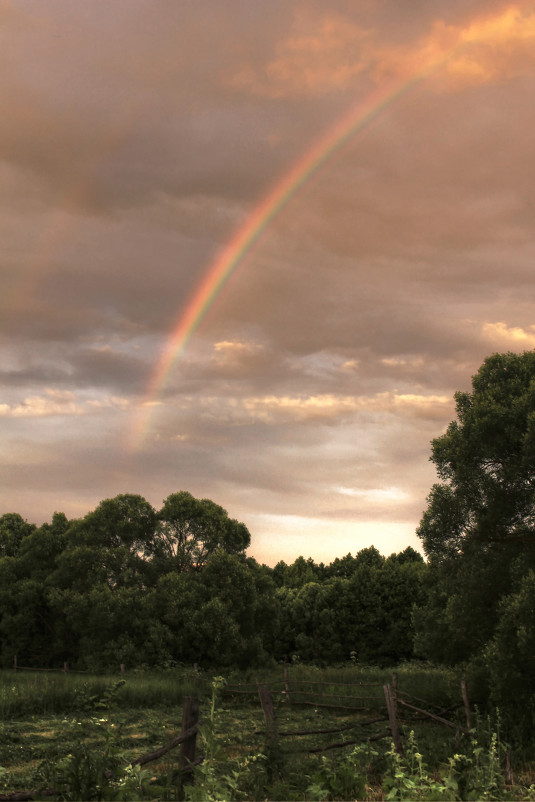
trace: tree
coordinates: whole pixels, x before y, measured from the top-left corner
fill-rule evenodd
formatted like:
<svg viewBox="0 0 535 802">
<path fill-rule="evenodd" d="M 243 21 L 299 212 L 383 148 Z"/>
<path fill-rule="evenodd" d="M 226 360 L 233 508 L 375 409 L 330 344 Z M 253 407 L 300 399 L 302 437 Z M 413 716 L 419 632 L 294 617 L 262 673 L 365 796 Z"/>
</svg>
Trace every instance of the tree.
<svg viewBox="0 0 535 802">
<path fill-rule="evenodd" d="M 15 556 L 24 538 L 33 532 L 36 528 L 35 524 L 30 524 L 26 521 L 17 513 L 6 513 L 0 517 L 0 557 L 5 556 Z"/>
<path fill-rule="evenodd" d="M 481 652 L 494 634 L 498 620 L 500 600 L 509 594 L 515 580 L 535 566 L 535 351 L 521 354 L 495 354 L 486 359 L 473 379 L 471 392 L 459 392 L 455 395 L 457 418 L 448 427 L 446 433 L 432 441 L 432 460 L 442 481 L 433 486 L 418 531 L 430 563 L 430 602 L 415 613 L 419 650 L 428 657 L 454 663 Z"/>
<path fill-rule="evenodd" d="M 156 513 L 152 506 L 142 496 L 134 494 L 121 494 L 111 499 L 106 499 L 99 503 L 96 509 L 88 514 L 83 520 L 83 525 L 80 529 L 80 536 L 83 542 L 89 542 L 93 545 L 108 548 L 128 547 L 129 551 L 143 553 L 150 552 L 156 525 Z"/>
<path fill-rule="evenodd" d="M 215 666 L 251 666 L 264 657 L 261 638 L 256 625 L 262 610 L 258 607 L 263 600 L 259 598 L 254 573 L 243 558 L 220 550 L 209 556 L 203 571 L 172 571 L 160 577 L 155 588 L 150 593 L 150 602 L 153 618 L 165 625 L 165 647 L 173 660 Z"/>
<path fill-rule="evenodd" d="M 507 713 L 508 721 L 516 735 L 532 737 L 535 720 L 535 572 L 531 569 L 514 590 L 502 603 L 494 640 L 484 654 L 490 673 L 490 685 L 492 701 Z"/>
<path fill-rule="evenodd" d="M 284 566 L 283 584 L 288 587 L 294 587 L 299 588 L 309 583 L 318 581 L 318 572 L 317 567 L 312 558 L 305 559 L 303 556 L 299 556 L 291 565 Z M 276 570 L 281 563 L 275 566 Z"/>
<path fill-rule="evenodd" d="M 196 500 L 189 492 L 181 491 L 170 495 L 165 501 L 159 513 L 158 541 L 154 550 L 154 560 L 166 570 L 184 571 L 203 567 L 211 554 L 220 548 L 230 554 L 243 554 L 250 543 L 250 533 L 244 524 L 229 518 L 228 513 L 222 507 L 207 499 Z"/>
<path fill-rule="evenodd" d="M 47 597 L 49 578 L 55 569 L 55 561 L 65 546 L 65 532 L 69 525 L 64 513 L 55 513 L 51 524 L 45 523 L 39 528 L 27 523 L 17 514 L 2 516 L 4 523 L 4 534 L 6 520 L 11 521 L 11 530 L 18 534 L 18 546 L 13 550 L 13 556 L 0 556 L 0 636 L 2 643 L 2 655 L 4 662 L 11 662 L 15 653 L 25 665 L 48 665 L 68 657 L 63 655 L 67 640 L 58 633 L 58 616 L 50 607 Z M 12 538 L 11 545 L 16 541 Z"/>
<path fill-rule="evenodd" d="M 55 584 L 61 587 L 72 587 L 78 590 L 88 590 L 96 584 L 105 583 L 110 588 L 125 586 L 141 586 L 150 580 L 150 567 L 146 557 L 154 551 L 156 523 L 156 512 L 142 496 L 131 494 L 123 494 L 102 502 L 81 520 L 72 522 L 65 535 L 67 545 L 57 559 L 57 570 L 53 578 Z"/>
</svg>

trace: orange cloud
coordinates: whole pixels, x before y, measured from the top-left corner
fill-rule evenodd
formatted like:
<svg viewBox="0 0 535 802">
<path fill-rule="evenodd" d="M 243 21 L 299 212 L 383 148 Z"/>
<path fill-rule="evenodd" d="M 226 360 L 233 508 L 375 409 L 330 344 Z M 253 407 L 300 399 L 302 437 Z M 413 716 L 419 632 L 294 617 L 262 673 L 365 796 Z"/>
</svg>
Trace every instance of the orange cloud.
<svg viewBox="0 0 535 802">
<path fill-rule="evenodd" d="M 27 418 L 36 418 L 56 416 L 77 416 L 104 409 L 112 409 L 125 410 L 129 405 L 128 399 L 112 396 L 102 400 L 88 400 L 80 402 L 74 393 L 69 391 L 47 388 L 44 395 L 29 396 L 17 405 L 0 404 L 0 417 Z"/>
<path fill-rule="evenodd" d="M 293 33 L 278 45 L 274 59 L 260 70 L 249 64 L 244 66 L 233 79 L 233 85 L 253 93 L 273 98 L 292 96 L 315 96 L 346 88 L 353 83 L 355 77 L 369 66 L 367 55 L 370 32 L 347 20 L 337 16 L 328 10 L 317 16 L 315 11 L 305 6 L 296 16 Z"/>
<path fill-rule="evenodd" d="M 204 399 L 205 409 L 207 405 L 212 415 L 230 416 L 236 422 L 254 420 L 269 424 L 277 424 L 294 422 L 298 423 L 321 420 L 326 421 L 352 417 L 362 412 L 382 413 L 422 418 L 441 419 L 451 413 L 452 399 L 447 396 L 408 394 L 400 394 L 394 391 L 379 393 L 372 396 L 344 396 L 332 394 L 322 394 L 307 396 L 279 396 L 271 395 L 228 400 L 226 409 L 221 399 Z"/>
<path fill-rule="evenodd" d="M 535 11 L 523 13 L 521 4 L 512 4 L 497 12 L 476 18 L 464 25 L 450 25 L 436 19 L 428 33 L 415 42 L 406 45 L 390 44 L 378 40 L 378 31 L 368 30 L 327 10 L 318 18 L 306 10 L 296 17 L 294 29 L 287 39 L 279 43 L 274 59 L 260 68 L 250 64 L 243 66 L 232 80 L 234 86 L 252 93 L 270 97 L 316 96 L 351 88 L 360 74 L 368 74 L 377 84 L 387 80 L 407 80 L 412 76 L 428 72 L 436 75 L 435 87 L 442 89 L 454 90 L 490 82 L 502 81 L 533 72 L 535 65 Z"/>
<path fill-rule="evenodd" d="M 424 68 L 432 68 L 443 61 L 444 70 L 438 76 L 440 83 L 445 83 L 447 88 L 454 89 L 507 80 L 533 72 L 535 65 L 535 11 L 525 15 L 517 4 L 507 7 L 499 13 L 476 19 L 464 27 L 447 27 L 442 23 L 437 23 L 430 35 L 420 46 L 417 53 Z"/>
<path fill-rule="evenodd" d="M 529 326 L 528 330 L 518 327 L 510 327 L 504 322 L 498 322 L 494 323 L 488 322 L 483 324 L 482 329 L 483 336 L 492 343 L 495 347 L 514 349 L 523 348 L 530 349 L 535 347 L 535 326 Z"/>
</svg>

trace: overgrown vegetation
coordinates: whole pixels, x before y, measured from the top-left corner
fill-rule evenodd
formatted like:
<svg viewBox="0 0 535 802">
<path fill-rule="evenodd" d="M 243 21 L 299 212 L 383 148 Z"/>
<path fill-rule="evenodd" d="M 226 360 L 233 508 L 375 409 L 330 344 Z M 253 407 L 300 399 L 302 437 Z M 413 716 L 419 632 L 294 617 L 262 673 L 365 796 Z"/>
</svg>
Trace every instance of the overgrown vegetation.
<svg viewBox="0 0 535 802">
<path fill-rule="evenodd" d="M 472 733 L 459 739 L 455 732 L 428 722 L 415 722 L 405 734 L 403 757 L 395 752 L 388 738 L 379 741 L 354 743 L 354 728 L 336 735 L 322 734 L 274 740 L 266 732 L 258 699 L 237 700 L 226 692 L 227 681 L 219 676 L 205 683 L 200 707 L 204 721 L 197 749 L 205 760 L 195 768 L 193 781 L 181 783 L 176 779 L 177 751 L 143 767 L 129 765 L 133 759 L 171 739 L 180 730 L 181 704 L 128 708 L 121 697 L 131 681 L 129 677 L 121 687 L 110 677 L 102 694 L 100 676 L 85 679 L 88 695 L 81 710 L 73 711 L 79 703 L 79 685 L 74 681 L 64 699 L 64 712 L 60 715 L 15 717 L 1 724 L 0 763 L 5 768 L 0 777 L 0 789 L 54 788 L 61 793 L 55 798 L 67 800 L 211 800 L 339 800 L 420 799 L 471 800 L 535 799 L 531 775 L 517 767 L 515 785 L 506 785 L 503 770 L 506 745 L 502 739 L 499 716 L 476 715 Z M 355 721 L 355 715 L 326 709 L 303 708 L 280 702 L 276 712 L 280 731 L 336 728 Z M 427 688 L 438 699 L 452 701 L 453 684 L 436 669 L 429 671 Z M 419 666 L 414 670 L 400 668 L 399 679 L 401 688 L 424 678 L 425 667 Z M 145 675 L 143 688 L 133 676 L 132 698 L 140 704 L 146 697 L 151 678 Z M 384 679 L 374 670 L 359 668 L 358 681 Z M 307 671 L 326 683 L 334 682 L 333 671 Z M 324 751 L 333 738 L 348 742 L 346 747 Z M 162 677 L 154 677 L 153 700 L 159 697 Z M 39 677 L 45 696 L 52 690 L 47 677 Z M 23 677 L 10 672 L 12 687 L 22 684 Z M 353 669 L 339 669 L 338 680 Z M 322 747 L 318 754 L 307 752 L 313 747 Z M 306 679 L 300 669 L 294 673 Z"/>
</svg>

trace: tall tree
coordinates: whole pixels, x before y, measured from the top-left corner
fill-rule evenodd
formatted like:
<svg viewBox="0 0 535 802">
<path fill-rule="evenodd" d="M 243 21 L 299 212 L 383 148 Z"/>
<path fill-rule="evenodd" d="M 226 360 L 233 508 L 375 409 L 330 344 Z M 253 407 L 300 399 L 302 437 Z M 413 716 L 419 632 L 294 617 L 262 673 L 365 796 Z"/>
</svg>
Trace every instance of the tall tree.
<svg viewBox="0 0 535 802">
<path fill-rule="evenodd" d="M 442 481 L 433 486 L 418 531 L 430 563 L 431 584 L 429 603 L 415 614 L 419 650 L 431 658 L 454 663 L 478 653 L 493 636 L 497 623 L 500 600 L 511 591 L 513 581 L 535 566 L 535 351 L 521 354 L 495 354 L 486 359 L 472 381 L 472 391 L 455 393 L 457 419 L 451 422 L 446 432 L 432 442 L 432 460 Z"/>
<path fill-rule="evenodd" d="M 149 566 L 146 558 L 154 549 L 156 522 L 156 512 L 143 497 L 133 494 L 124 494 L 104 500 L 81 520 L 72 522 L 66 533 L 66 547 L 58 558 L 54 583 L 59 587 L 88 590 L 96 584 L 105 583 L 112 589 L 116 587 L 142 585 L 149 580 Z"/>
<path fill-rule="evenodd" d="M 250 543 L 250 533 L 244 524 L 230 518 L 225 510 L 211 500 L 194 498 L 192 494 L 186 491 L 181 491 L 170 495 L 165 501 L 158 515 L 159 522 L 157 542 L 154 549 L 154 560 L 165 570 L 176 570 L 180 571 L 201 568 L 216 550 L 221 549 L 230 554 L 242 554 Z"/>
</svg>

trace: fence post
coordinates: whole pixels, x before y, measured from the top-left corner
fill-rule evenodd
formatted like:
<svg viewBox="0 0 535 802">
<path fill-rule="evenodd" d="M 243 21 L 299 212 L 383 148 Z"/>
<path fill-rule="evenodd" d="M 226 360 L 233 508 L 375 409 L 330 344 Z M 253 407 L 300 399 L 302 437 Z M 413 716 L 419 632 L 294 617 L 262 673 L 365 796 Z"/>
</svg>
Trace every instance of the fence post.
<svg viewBox="0 0 535 802">
<path fill-rule="evenodd" d="M 268 685 L 264 684 L 258 685 L 258 691 L 267 729 L 269 735 L 276 738 L 278 734 L 272 698 Z"/>
<path fill-rule="evenodd" d="M 393 672 L 392 677 L 392 688 L 394 701 L 397 702 L 397 694 L 398 680 L 398 676 L 397 672 Z"/>
<path fill-rule="evenodd" d="M 66 661 L 64 661 L 63 666 L 63 672 L 66 673 L 68 672 L 68 662 Z"/>
<path fill-rule="evenodd" d="M 125 674 L 125 665 L 126 664 L 122 663 L 120 665 L 120 672 L 122 675 Z"/>
<path fill-rule="evenodd" d="M 395 750 L 398 754 L 402 755 L 403 751 L 401 741 L 398 725 L 396 711 L 396 706 L 393 693 L 392 686 L 388 684 L 383 686 L 388 713 L 391 732 Z"/>
<path fill-rule="evenodd" d="M 182 726 L 182 732 L 185 732 L 196 725 L 199 719 L 199 705 L 198 700 L 194 697 L 185 697 L 183 705 Z M 195 761 L 195 753 L 197 732 L 196 731 L 182 743 L 180 747 L 179 762 L 179 769 L 187 769 Z"/>
<path fill-rule="evenodd" d="M 283 668 L 284 674 L 284 681 L 286 697 L 287 702 L 291 702 L 290 688 L 289 681 L 289 671 L 288 667 L 285 663 Z"/>
<path fill-rule="evenodd" d="M 509 747 L 506 752 L 505 761 L 505 780 L 507 785 L 512 786 L 514 781 L 511 763 L 511 750 Z"/>
<path fill-rule="evenodd" d="M 16 672 L 17 670 L 17 656 L 15 655 L 13 659 L 13 667 Z"/>
<path fill-rule="evenodd" d="M 469 701 L 467 689 L 467 685 L 466 680 L 463 679 L 461 682 L 461 688 L 463 701 L 466 717 L 467 725 L 467 729 L 470 730 L 471 728 L 471 717 Z"/>
</svg>

